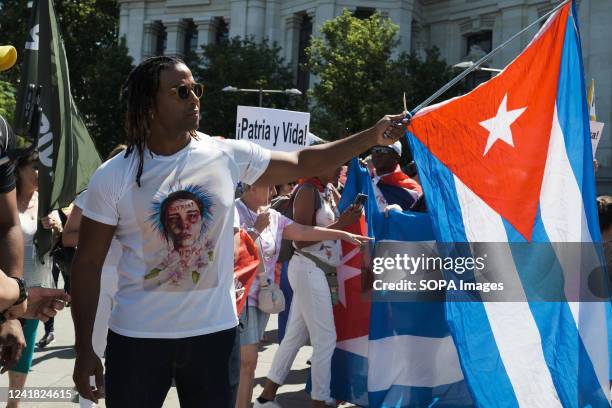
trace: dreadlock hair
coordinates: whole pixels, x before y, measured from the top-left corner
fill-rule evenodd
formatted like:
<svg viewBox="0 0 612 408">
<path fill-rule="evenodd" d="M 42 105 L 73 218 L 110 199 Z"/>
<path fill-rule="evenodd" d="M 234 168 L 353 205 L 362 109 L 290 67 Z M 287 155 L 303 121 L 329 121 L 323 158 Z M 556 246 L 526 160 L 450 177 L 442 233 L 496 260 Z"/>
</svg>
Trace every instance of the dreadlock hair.
<svg viewBox="0 0 612 408">
<path fill-rule="evenodd" d="M 136 180 L 138 187 L 142 186 L 140 180 L 143 170 L 144 152 L 150 133 L 151 110 L 155 107 L 157 93 L 159 89 L 160 75 L 162 70 L 184 63 L 180 58 L 168 56 L 155 56 L 144 60 L 130 72 L 121 89 L 121 100 L 127 102 L 127 107 L 125 121 L 125 130 L 128 142 L 125 157 L 129 156 L 135 149 L 139 154 L 139 162 Z M 193 130 L 189 132 L 193 138 L 197 137 L 197 131 Z"/>
</svg>

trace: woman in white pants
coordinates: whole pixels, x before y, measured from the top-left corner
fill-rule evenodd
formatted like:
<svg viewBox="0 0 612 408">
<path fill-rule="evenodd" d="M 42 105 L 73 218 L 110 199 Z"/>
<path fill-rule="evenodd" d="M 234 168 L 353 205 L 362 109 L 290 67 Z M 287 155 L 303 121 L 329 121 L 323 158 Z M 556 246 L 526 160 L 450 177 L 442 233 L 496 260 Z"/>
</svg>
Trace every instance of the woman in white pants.
<svg viewBox="0 0 612 408">
<path fill-rule="evenodd" d="M 289 281 L 293 290 L 293 296 L 285 335 L 276 353 L 262 393 L 255 403 L 254 408 L 276 408 L 280 406 L 274 401 L 278 389 L 284 382 L 299 349 L 310 339 L 313 349 L 311 360 L 312 397 L 313 407 L 323 407 L 336 404 L 330 395 L 331 361 L 336 342 L 336 336 L 330 289 L 324 270 L 334 269 L 341 261 L 341 249 L 339 241 L 328 240 L 315 243 L 310 242 L 294 241 L 296 251 L 289 263 L 288 270 Z M 358 220 L 362 211 L 361 206 L 352 206 L 340 216 L 335 205 L 338 199 L 336 191 L 327 185 L 337 183 L 340 172 L 339 168 L 334 171 L 309 180 L 298 190 L 294 203 L 294 220 L 301 224 L 322 226 L 332 229 L 342 229 Z"/>
<path fill-rule="evenodd" d="M 117 267 L 122 253 L 122 247 L 117 239 L 113 238 L 102 269 L 100 281 L 100 290 L 98 303 L 92 335 L 92 345 L 95 353 L 102 360 L 106 347 L 108 328 L 108 324 L 114 304 L 114 297 L 118 287 Z M 83 191 L 75 200 L 74 207 L 67 220 L 62 237 L 62 242 L 65 247 L 76 247 L 78 243 L 78 238 L 83 209 L 86 199 L 86 195 L 87 191 Z M 90 408 L 97 407 L 95 403 L 84 398 L 80 397 L 79 403 L 81 408 Z M 125 145 L 117 145 L 109 155 L 107 160 L 124 151 L 126 147 Z M 92 375 L 90 379 L 90 384 L 95 387 L 95 379 Z"/>
<path fill-rule="evenodd" d="M 270 315 L 258 309 L 258 298 L 260 287 L 260 278 L 264 284 L 274 282 L 274 268 L 279 256 L 282 239 L 313 241 L 328 239 L 339 239 L 356 244 L 367 242 L 368 238 L 342 231 L 304 225 L 295 222 L 269 207 L 270 196 L 275 193 L 275 186 L 267 187 L 244 186 L 244 190 L 240 198 L 236 200 L 236 207 L 241 228 L 247 230 L 261 251 L 262 265 L 261 277 L 255 278 L 249 292 L 247 303 L 240 317 L 241 327 L 240 333 L 241 355 L 240 381 L 236 408 L 246 408 L 251 406 L 252 392 L 257 361 L 259 343 Z"/>
</svg>

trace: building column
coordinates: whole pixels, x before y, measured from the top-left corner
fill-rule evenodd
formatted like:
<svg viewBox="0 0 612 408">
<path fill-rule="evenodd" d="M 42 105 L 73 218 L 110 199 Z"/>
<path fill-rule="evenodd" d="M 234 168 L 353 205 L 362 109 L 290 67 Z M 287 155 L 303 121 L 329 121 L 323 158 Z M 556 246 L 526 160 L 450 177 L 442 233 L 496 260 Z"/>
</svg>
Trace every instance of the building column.
<svg viewBox="0 0 612 408">
<path fill-rule="evenodd" d="M 586 84 L 590 84 L 591 78 L 595 80 L 596 121 L 605 123 L 603 135 L 596 152 L 596 158 L 601 166 L 596 174 L 598 194 L 612 194 L 612 140 L 609 136 L 612 132 L 612 50 L 610 46 L 610 41 L 612 30 L 609 19 L 610 10 L 608 2 L 588 0 L 582 0 L 578 11 L 581 28 L 581 35 Z"/>
<path fill-rule="evenodd" d="M 525 8 L 521 6 L 517 6 L 515 7 L 508 7 L 501 10 L 500 32 L 502 41 L 504 41 L 522 29 L 525 25 L 527 14 Z M 522 41 L 514 41 L 508 44 L 505 48 L 501 50 L 495 61 L 498 67 L 502 68 L 508 64 L 518 56 L 528 40 L 524 35 Z M 494 43 L 491 48 L 494 48 L 499 45 Z"/>
<path fill-rule="evenodd" d="M 201 57 L 203 53 L 202 47 L 210 44 L 214 42 L 215 31 L 215 27 L 216 23 L 213 17 L 207 17 L 205 18 L 196 18 L 193 20 L 195 25 L 198 32 L 197 49 L 196 53 Z"/>
<path fill-rule="evenodd" d="M 264 37 L 269 39 L 270 43 L 276 42 L 281 43 L 280 16 L 280 0 L 267 0 L 265 12 L 265 26 Z"/>
<path fill-rule="evenodd" d="M 337 16 L 336 13 L 336 4 L 335 0 L 318 1 L 318 2 L 313 20 L 313 36 L 318 37 L 320 36 L 320 30 L 323 24 L 327 21 L 332 19 Z"/>
<path fill-rule="evenodd" d="M 160 28 L 159 26 L 159 22 L 155 21 L 146 21 L 143 26 L 143 43 L 141 59 L 150 57 L 156 55 L 156 49 L 158 33 Z"/>
<path fill-rule="evenodd" d="M 166 55 L 181 57 L 183 57 L 185 53 L 184 46 L 185 36 L 186 22 L 183 19 L 177 20 L 164 21 L 163 24 L 166 28 L 167 40 L 167 44 L 164 53 Z"/>
<path fill-rule="evenodd" d="M 244 39 L 247 33 L 246 29 L 247 25 L 247 0 L 232 0 L 231 4 L 231 8 L 230 15 L 231 23 L 229 27 L 229 37 L 232 38 L 238 36 Z"/>
<path fill-rule="evenodd" d="M 299 31 L 302 18 L 300 15 L 294 14 L 286 18 L 285 31 L 285 61 L 291 64 L 294 80 L 297 76 L 299 46 Z"/>
<path fill-rule="evenodd" d="M 246 32 L 246 36 L 252 36 L 256 42 L 261 42 L 263 38 L 264 34 L 265 24 L 265 0 L 249 0 L 247 7 Z"/>
<path fill-rule="evenodd" d="M 311 39 L 317 36 L 317 32 L 315 32 L 315 27 L 316 27 L 315 23 L 317 16 L 317 9 L 315 8 L 311 8 L 306 11 L 306 12 L 312 23 L 312 28 Z M 313 88 L 319 81 L 319 77 L 311 73 L 309 73 L 308 88 Z M 298 52 L 299 54 L 299 49 Z"/>
<path fill-rule="evenodd" d="M 422 28 L 421 24 L 417 21 L 413 20 L 411 27 L 411 41 L 410 52 L 414 51 L 415 54 L 420 61 L 425 61 L 426 57 L 426 53 L 425 44 L 423 38 Z"/>
<path fill-rule="evenodd" d="M 121 17 L 120 24 L 120 35 L 125 37 L 129 55 L 133 58 L 134 63 L 138 64 L 143 58 L 145 14 L 145 4 L 143 1 L 137 2 L 125 2 L 119 1 Z"/>
<path fill-rule="evenodd" d="M 119 37 L 123 36 L 127 36 L 127 34 L 129 23 L 129 18 L 130 12 L 129 8 L 128 10 L 129 4 L 121 3 L 119 4 L 120 8 L 120 12 L 119 33 Z"/>
<path fill-rule="evenodd" d="M 398 35 L 399 43 L 393 52 L 394 58 L 402 52 L 407 52 L 408 54 L 411 50 L 412 34 L 412 29 L 413 11 L 414 5 L 412 0 L 403 0 L 400 4 L 399 10 L 395 10 L 388 14 L 393 23 L 397 24 L 399 27 Z"/>
</svg>

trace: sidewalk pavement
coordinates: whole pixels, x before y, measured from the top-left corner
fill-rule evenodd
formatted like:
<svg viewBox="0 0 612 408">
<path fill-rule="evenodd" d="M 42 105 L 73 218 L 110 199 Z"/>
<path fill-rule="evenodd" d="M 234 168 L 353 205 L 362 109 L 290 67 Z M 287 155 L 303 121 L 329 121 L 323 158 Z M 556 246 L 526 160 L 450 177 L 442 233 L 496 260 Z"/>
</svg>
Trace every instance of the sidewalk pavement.
<svg viewBox="0 0 612 408">
<path fill-rule="evenodd" d="M 74 330 L 69 308 L 58 314 L 55 320 L 55 330 L 56 340 L 43 350 L 36 349 L 34 355 L 32 369 L 28 376 L 26 387 L 73 387 L 72 375 L 75 355 L 73 347 L 74 343 Z M 309 398 L 304 389 L 308 374 L 308 366 L 306 362 L 311 356 L 312 348 L 307 346 L 299 351 L 286 382 L 279 390 L 278 399 L 283 408 L 304 408 L 311 407 Z M 255 378 L 254 398 L 258 396 L 262 390 L 265 379 L 278 345 L 274 342 L 264 344 L 259 353 L 259 358 Z M 22 402 L 19 407 L 30 408 L 51 408 L 78 407 L 76 400 L 72 403 L 62 402 Z M 176 390 L 173 386 L 169 391 L 163 408 L 176 408 L 180 407 Z M 277 319 L 274 315 L 270 320 L 266 329 L 266 338 L 276 341 L 277 327 Z M 0 387 L 8 387 L 8 373 L 0 376 Z M 44 335 L 44 327 L 40 322 L 36 339 L 37 341 Z M 98 407 L 105 407 L 103 400 Z M 345 404 L 341 407 L 353 406 Z M 0 401 L 3 407 L 5 401 Z"/>
</svg>

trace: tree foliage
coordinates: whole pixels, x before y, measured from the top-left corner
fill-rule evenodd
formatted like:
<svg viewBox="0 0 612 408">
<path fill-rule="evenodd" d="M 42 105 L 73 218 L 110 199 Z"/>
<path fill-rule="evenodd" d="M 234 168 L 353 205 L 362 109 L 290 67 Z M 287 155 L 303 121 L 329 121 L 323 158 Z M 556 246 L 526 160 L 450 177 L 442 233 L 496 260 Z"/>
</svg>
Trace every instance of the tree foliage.
<svg viewBox="0 0 612 408">
<path fill-rule="evenodd" d="M 104 157 L 113 146 L 124 140 L 122 105 L 119 102 L 119 89 L 132 67 L 132 60 L 127 53 L 127 46 L 118 39 L 119 8 L 116 0 L 55 0 L 54 5 L 64 42 L 70 72 L 71 92 L 99 151 Z M 12 44 L 18 49 L 18 62 L 10 71 L 2 74 L 2 79 L 10 82 L 16 87 L 19 79 L 23 53 L 23 47 L 26 41 L 30 10 L 27 6 L 28 0 L 2 0 L 2 10 L 0 14 L 0 44 Z"/>
<path fill-rule="evenodd" d="M 96 63 L 88 66 L 83 75 L 84 80 L 81 86 L 83 93 L 80 105 L 81 111 L 85 116 L 88 128 L 98 150 L 103 158 L 118 144 L 125 142 L 124 120 L 126 108 L 126 104 L 120 100 L 120 89 L 132 68 L 132 58 L 127 55 L 127 48 L 124 37 L 118 43 L 99 49 L 96 54 Z"/>
<path fill-rule="evenodd" d="M 8 82 L 0 80 L 0 115 L 7 119 L 11 124 L 12 122 L 16 102 L 15 97 L 15 90 L 13 86 Z"/>
<path fill-rule="evenodd" d="M 345 10 L 342 15 L 326 22 L 321 29 L 321 37 L 313 38 L 307 51 L 308 59 L 307 68 L 320 79 L 312 89 L 313 105 L 313 131 L 325 139 L 335 139 L 371 126 L 385 114 L 402 112 L 402 96 L 405 91 L 409 109 L 434 92 L 452 77 L 452 71 L 440 57 L 437 49 L 427 50 L 425 60 L 420 60 L 415 54 L 400 53 L 395 59 L 393 53 L 398 44 L 397 36 L 398 26 L 376 13 L 367 19 L 358 19 Z"/>
<path fill-rule="evenodd" d="M 259 106 L 259 93 L 223 92 L 223 88 L 230 85 L 237 88 L 261 89 L 285 89 L 294 87 L 291 69 L 280 55 L 280 47 L 265 40 L 259 44 L 251 37 L 244 39 L 236 37 L 219 44 L 210 44 L 203 47 L 203 59 L 191 57 L 187 59 L 196 79 L 205 84 L 205 94 L 201 101 L 202 119 L 200 125 L 203 132 L 210 134 L 233 138 L 235 134 L 236 111 L 238 105 Z M 304 98 L 280 94 L 263 94 L 263 106 L 269 108 L 300 110 L 305 108 Z"/>
</svg>

